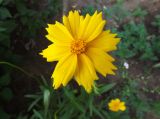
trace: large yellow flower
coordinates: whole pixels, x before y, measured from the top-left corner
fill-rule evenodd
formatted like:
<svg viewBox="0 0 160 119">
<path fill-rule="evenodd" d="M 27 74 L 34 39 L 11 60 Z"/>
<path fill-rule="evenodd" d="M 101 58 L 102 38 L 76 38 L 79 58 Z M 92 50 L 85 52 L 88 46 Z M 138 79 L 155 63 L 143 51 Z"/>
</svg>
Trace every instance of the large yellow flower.
<svg viewBox="0 0 160 119">
<path fill-rule="evenodd" d="M 109 30 L 103 31 L 106 21 L 102 19 L 102 12 L 98 13 L 97 12 L 97 11 L 91 16 L 88 14 L 84 17 L 80 15 L 78 11 L 70 11 L 68 16 L 63 16 L 63 24 L 57 22 L 54 24 L 48 24 L 48 28 L 45 29 L 49 32 L 46 36 L 52 43 L 48 48 L 44 50 L 39 54 L 43 55 L 43 57 L 47 59 L 48 62 L 58 61 L 52 76 L 53 80 L 53 85 L 54 89 L 58 89 L 61 85 L 66 86 L 71 79 L 74 78 L 78 84 L 83 86 L 86 90 L 87 92 L 91 92 L 92 86 L 93 88 L 94 80 L 98 79 L 96 72 L 96 71 L 105 76 L 108 74 L 114 74 L 113 70 L 116 70 L 116 68 L 112 63 L 114 60 L 107 52 L 114 50 L 116 50 L 116 46 L 120 39 L 119 38 L 115 38 L 117 34 L 112 34 Z"/>
</svg>

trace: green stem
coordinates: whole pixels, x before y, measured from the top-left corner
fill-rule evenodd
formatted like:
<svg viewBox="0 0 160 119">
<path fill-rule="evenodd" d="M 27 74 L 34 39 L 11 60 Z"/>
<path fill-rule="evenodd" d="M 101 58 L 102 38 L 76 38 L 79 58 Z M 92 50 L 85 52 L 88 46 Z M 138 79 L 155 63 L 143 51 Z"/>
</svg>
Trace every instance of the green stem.
<svg viewBox="0 0 160 119">
<path fill-rule="evenodd" d="M 2 61 L 0 61 L 0 64 L 4 65 L 2 64 L 7 65 L 18 70 L 22 72 L 29 77 L 33 78 L 34 79 L 40 84 L 42 83 L 39 81 L 40 80 L 35 77 L 36 76 L 31 75 L 31 74 L 20 67 L 14 64 L 8 62 Z"/>
<path fill-rule="evenodd" d="M 29 77 L 33 78 L 34 79 L 40 84 L 43 84 L 39 81 L 41 80 L 39 80 L 34 76 L 20 67 L 14 64 L 4 61 L 0 61 L 0 64 L 4 65 L 2 64 L 7 65 L 18 70 L 22 72 Z"/>
<path fill-rule="evenodd" d="M 4 61 L 0 61 L 0 65 L 1 64 L 7 65 L 18 70 L 22 72 L 30 77 L 33 77 L 31 74 L 20 67 L 11 63 Z"/>
</svg>

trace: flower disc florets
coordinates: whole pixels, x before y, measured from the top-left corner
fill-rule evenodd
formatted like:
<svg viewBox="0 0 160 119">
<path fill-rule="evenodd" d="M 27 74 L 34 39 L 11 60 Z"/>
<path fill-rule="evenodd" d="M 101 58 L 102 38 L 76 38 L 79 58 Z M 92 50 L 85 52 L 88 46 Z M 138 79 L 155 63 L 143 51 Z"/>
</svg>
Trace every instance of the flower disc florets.
<svg viewBox="0 0 160 119">
<path fill-rule="evenodd" d="M 86 43 L 82 40 L 76 40 L 72 42 L 71 45 L 71 52 L 73 53 L 80 54 L 85 52 L 86 50 Z"/>
</svg>

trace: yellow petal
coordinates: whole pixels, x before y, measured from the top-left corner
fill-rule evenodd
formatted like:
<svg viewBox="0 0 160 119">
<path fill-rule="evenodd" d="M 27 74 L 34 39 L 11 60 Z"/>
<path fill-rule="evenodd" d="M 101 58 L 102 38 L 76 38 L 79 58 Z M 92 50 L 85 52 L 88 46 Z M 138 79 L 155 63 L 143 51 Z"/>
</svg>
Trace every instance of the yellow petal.
<svg viewBox="0 0 160 119">
<path fill-rule="evenodd" d="M 120 103 L 120 99 L 118 98 L 117 97 L 114 101 L 116 102 L 114 103 Z"/>
<path fill-rule="evenodd" d="M 113 103 L 111 102 L 107 104 L 109 105 L 107 106 L 112 107 L 113 105 Z"/>
<path fill-rule="evenodd" d="M 114 74 L 112 75 L 116 74 L 111 70 L 116 70 L 117 68 L 110 62 L 114 61 L 114 58 L 113 58 L 109 55 L 103 51 L 97 48 L 88 48 L 87 52 L 86 53 L 89 58 L 90 58 L 94 65 L 94 66 L 98 72 L 102 74 L 104 76 L 106 76 L 106 74 Z"/>
<path fill-rule="evenodd" d="M 64 86 L 68 85 L 67 84 L 72 78 L 75 72 L 77 64 L 77 55 L 73 54 L 69 54 L 71 55 L 67 55 L 62 58 L 58 63 L 56 66 L 56 67 L 53 73 L 52 78 L 54 79 L 53 84 L 54 89 L 55 89 L 59 88 L 61 84 Z"/>
<path fill-rule="evenodd" d="M 126 109 L 125 102 L 121 102 L 120 105 L 120 107 L 119 107 L 121 111 L 125 111 Z"/>
<path fill-rule="evenodd" d="M 79 32 L 79 31 L 80 17 L 80 16 L 78 11 L 74 11 L 74 15 L 75 25 L 75 38 L 76 40 Z"/>
<path fill-rule="evenodd" d="M 112 110 L 110 111 L 118 112 L 119 110 L 119 109 L 115 107 L 112 107 L 108 109 Z"/>
<path fill-rule="evenodd" d="M 95 38 L 101 33 L 106 22 L 107 21 L 102 21 L 97 27 L 96 29 L 95 27 L 95 31 L 90 35 L 92 36 L 88 36 L 90 37 L 85 41 L 89 42 Z"/>
<path fill-rule="evenodd" d="M 120 39 L 119 38 L 115 38 L 117 34 L 113 34 L 109 32 L 111 31 L 108 30 L 103 32 L 97 37 L 97 38 L 88 43 L 89 46 L 98 48 L 103 49 L 103 50 L 108 52 L 109 51 L 116 50 L 117 49 L 116 45 L 119 43 Z"/>
<path fill-rule="evenodd" d="M 66 27 L 62 24 L 56 21 L 56 24 L 55 25 L 63 32 L 65 36 L 71 40 L 74 40 L 72 36 Z M 65 39 L 64 38 L 64 40 L 65 40 Z"/>
<path fill-rule="evenodd" d="M 97 14 L 97 13 L 96 11 L 92 17 L 91 15 L 91 17 L 87 24 L 88 24 L 85 29 L 84 31 L 84 35 L 82 37 L 84 40 L 85 38 L 87 42 L 88 42 L 92 40 L 99 35 L 102 31 L 105 24 L 105 20 L 102 19 L 102 13 Z"/>
<path fill-rule="evenodd" d="M 97 14 L 97 10 L 90 18 L 86 26 L 84 35 L 86 39 L 89 35 L 93 34 L 92 33 L 95 29 L 93 31 L 93 27 L 94 29 L 100 22 L 98 24 Z M 100 17 L 100 19 L 101 19 L 101 18 Z"/>
<path fill-rule="evenodd" d="M 120 106 L 120 110 L 123 111 L 127 110 L 126 109 L 126 106 L 124 105 L 122 106 Z"/>
<path fill-rule="evenodd" d="M 88 23 L 91 17 L 88 13 L 85 18 L 80 20 L 80 26 L 78 35 L 78 39 L 84 39 L 84 35 L 83 35 L 85 32 L 85 30 L 88 25 Z"/>
<path fill-rule="evenodd" d="M 62 46 L 57 46 L 54 44 L 52 44 L 48 46 L 49 47 L 45 49 L 41 52 L 43 53 L 40 53 L 43 57 L 47 59 L 48 62 L 56 61 L 60 59 L 65 55 L 69 53 L 70 53 L 70 47 Z"/>
<path fill-rule="evenodd" d="M 63 19 L 63 23 L 67 29 L 68 29 L 71 34 L 73 34 L 71 28 L 70 23 L 68 17 L 67 18 L 64 14 Z"/>
<path fill-rule="evenodd" d="M 48 35 L 46 36 L 48 36 L 50 41 L 53 42 L 57 43 L 61 43 L 65 42 L 70 43 L 73 39 L 73 38 L 67 28 L 62 24 L 58 22 L 55 23 L 57 24 L 48 24 L 48 28 L 46 28 L 46 29 L 48 33 Z"/>
<path fill-rule="evenodd" d="M 89 58 L 84 54 L 80 54 L 82 55 L 78 55 L 78 61 L 77 68 L 75 74 L 75 78 L 79 85 L 82 85 L 88 93 L 92 91 L 91 90 L 95 79 L 96 80 L 98 78 L 97 76 L 93 65 Z"/>
<path fill-rule="evenodd" d="M 55 46 L 64 46 L 69 47 L 71 43 L 72 42 L 67 42 L 59 40 L 56 40 L 51 34 L 47 34 L 46 37 L 46 38 L 52 42 L 55 42 L 53 43 L 57 45 Z"/>
<path fill-rule="evenodd" d="M 65 25 L 72 35 L 72 37 L 73 35 L 76 40 L 79 32 L 79 29 L 80 21 L 82 21 L 83 17 L 79 15 L 79 12 L 75 10 L 76 11 L 70 11 L 68 17 L 64 16 L 63 17 L 63 21 L 64 25 Z"/>
<path fill-rule="evenodd" d="M 125 105 L 125 102 L 121 102 L 120 104 L 121 106 Z"/>
<path fill-rule="evenodd" d="M 73 34 L 71 35 L 75 35 L 76 30 L 75 23 L 74 14 L 71 10 L 69 13 L 68 19 L 69 19 L 70 26 Z"/>
</svg>

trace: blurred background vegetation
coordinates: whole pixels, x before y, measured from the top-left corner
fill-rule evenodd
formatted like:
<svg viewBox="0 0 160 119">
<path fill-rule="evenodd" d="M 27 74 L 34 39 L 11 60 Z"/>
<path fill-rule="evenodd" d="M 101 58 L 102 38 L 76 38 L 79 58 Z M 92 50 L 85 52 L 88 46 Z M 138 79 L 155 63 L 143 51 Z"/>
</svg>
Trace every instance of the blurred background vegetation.
<svg viewBox="0 0 160 119">
<path fill-rule="evenodd" d="M 67 0 L 0 0 L 0 118 L 5 119 L 160 119 L 160 39 L 160 0 L 152 0 L 154 1 L 145 0 Z M 116 32 L 122 40 L 118 46 L 118 50 L 113 52 L 112 53 L 116 59 L 116 64 L 119 68 L 115 76 L 101 77 L 101 79 L 96 85 L 93 92 L 89 95 L 81 88 L 80 88 L 73 82 L 68 86 L 57 91 L 53 90 L 51 85 L 50 76 L 55 64 L 46 63 L 38 54 L 42 49 L 46 48 L 49 43 L 45 38 L 46 31 L 44 30 L 48 23 L 53 23 L 57 20 L 61 21 L 62 13 L 67 13 L 68 10 L 74 10 L 72 9 L 80 10 L 83 15 L 88 13 L 92 15 L 95 10 L 102 11 L 104 19 L 108 20 L 106 29 L 111 29 L 112 32 Z M 126 102 L 127 108 L 126 112 L 120 112 L 116 113 L 109 111 L 107 105 L 110 100 L 117 97 Z M 129 67 L 124 66 L 128 63 Z"/>
</svg>

